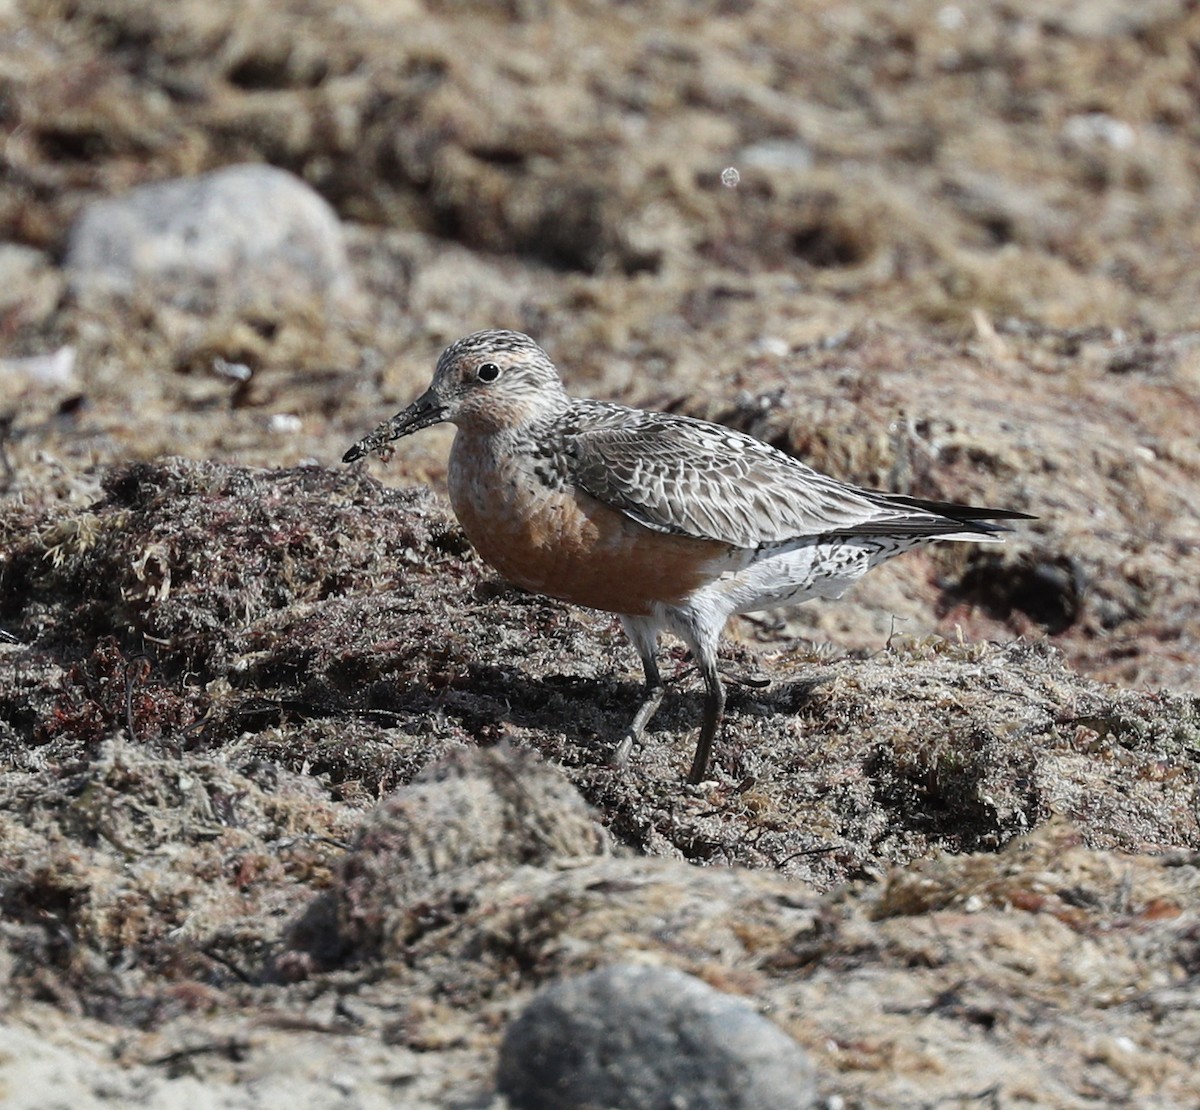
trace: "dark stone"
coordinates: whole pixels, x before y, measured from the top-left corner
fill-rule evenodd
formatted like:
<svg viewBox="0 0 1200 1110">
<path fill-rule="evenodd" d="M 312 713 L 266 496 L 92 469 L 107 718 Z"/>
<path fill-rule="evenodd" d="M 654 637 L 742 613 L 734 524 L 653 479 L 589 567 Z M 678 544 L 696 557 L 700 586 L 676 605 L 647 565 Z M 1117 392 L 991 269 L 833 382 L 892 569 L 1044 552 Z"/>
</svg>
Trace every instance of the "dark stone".
<svg viewBox="0 0 1200 1110">
<path fill-rule="evenodd" d="M 689 975 L 668 968 L 616 965 L 554 984 L 537 995 L 507 1030 L 500 1052 L 498 1087 L 516 1110 L 626 1110 L 710 1110 L 798 1110 L 812 1106 L 815 1096 L 812 1068 L 805 1053 L 795 1042 L 743 1000 L 720 992 Z"/>
</svg>

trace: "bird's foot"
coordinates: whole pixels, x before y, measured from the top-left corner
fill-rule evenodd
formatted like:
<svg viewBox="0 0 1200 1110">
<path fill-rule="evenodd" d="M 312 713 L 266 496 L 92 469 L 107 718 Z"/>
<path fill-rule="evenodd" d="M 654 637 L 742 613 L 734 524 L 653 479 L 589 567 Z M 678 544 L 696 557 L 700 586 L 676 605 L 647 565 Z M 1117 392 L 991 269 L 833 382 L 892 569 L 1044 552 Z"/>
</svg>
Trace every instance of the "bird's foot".
<svg viewBox="0 0 1200 1110">
<path fill-rule="evenodd" d="M 626 766 L 637 738 L 633 736 L 632 731 L 627 731 L 618 744 L 614 747 L 609 756 L 608 761 L 609 765 L 615 768 L 622 768 Z"/>
</svg>

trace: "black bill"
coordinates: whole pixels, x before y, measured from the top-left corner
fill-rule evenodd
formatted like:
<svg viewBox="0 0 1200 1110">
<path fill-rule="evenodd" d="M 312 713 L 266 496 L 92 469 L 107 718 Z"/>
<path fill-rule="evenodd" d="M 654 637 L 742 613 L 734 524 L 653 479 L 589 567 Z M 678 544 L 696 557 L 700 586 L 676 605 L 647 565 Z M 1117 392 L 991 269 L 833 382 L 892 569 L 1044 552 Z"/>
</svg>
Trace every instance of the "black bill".
<svg viewBox="0 0 1200 1110">
<path fill-rule="evenodd" d="M 343 456 L 343 462 L 352 462 L 382 448 L 388 443 L 438 423 L 443 419 L 445 409 L 437 398 L 428 390 L 405 409 L 382 424 L 374 431 L 353 445 Z"/>
</svg>

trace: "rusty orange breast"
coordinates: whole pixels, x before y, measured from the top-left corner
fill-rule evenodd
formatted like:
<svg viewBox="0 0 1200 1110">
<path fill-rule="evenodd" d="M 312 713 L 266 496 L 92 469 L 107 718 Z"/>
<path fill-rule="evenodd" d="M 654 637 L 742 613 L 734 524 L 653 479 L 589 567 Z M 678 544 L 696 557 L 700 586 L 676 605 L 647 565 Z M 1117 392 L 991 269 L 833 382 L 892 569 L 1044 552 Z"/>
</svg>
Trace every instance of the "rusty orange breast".
<svg viewBox="0 0 1200 1110">
<path fill-rule="evenodd" d="M 473 442 L 459 433 L 452 451 L 449 472 L 449 492 L 456 516 L 479 555 L 507 579 L 521 587 L 588 607 L 630 615 L 647 615 L 656 601 L 675 605 L 719 575 L 719 562 L 729 547 L 716 541 L 657 533 L 576 488 L 550 489 L 532 473 L 532 468 L 518 456 L 507 457 L 486 441 Z"/>
</svg>

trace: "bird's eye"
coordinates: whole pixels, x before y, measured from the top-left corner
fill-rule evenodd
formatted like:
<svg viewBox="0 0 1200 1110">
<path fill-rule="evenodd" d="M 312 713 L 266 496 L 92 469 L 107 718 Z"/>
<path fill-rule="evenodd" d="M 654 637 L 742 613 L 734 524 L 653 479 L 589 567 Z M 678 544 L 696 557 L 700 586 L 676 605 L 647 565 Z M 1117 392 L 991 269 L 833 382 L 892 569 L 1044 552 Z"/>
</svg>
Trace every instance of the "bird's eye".
<svg viewBox="0 0 1200 1110">
<path fill-rule="evenodd" d="M 488 362 L 479 366 L 477 370 L 477 376 L 480 381 L 485 382 L 494 382 L 500 375 L 501 371 L 499 366 L 494 363 Z"/>
</svg>

